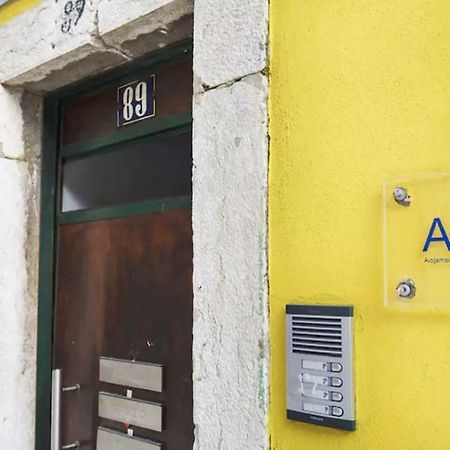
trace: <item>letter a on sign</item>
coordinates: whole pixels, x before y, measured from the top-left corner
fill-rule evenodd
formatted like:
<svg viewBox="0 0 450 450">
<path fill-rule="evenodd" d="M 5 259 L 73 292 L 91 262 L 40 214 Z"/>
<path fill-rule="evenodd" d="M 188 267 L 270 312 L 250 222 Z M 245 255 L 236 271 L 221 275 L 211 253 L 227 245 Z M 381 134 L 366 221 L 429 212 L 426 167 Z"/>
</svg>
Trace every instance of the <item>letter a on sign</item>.
<svg viewBox="0 0 450 450">
<path fill-rule="evenodd" d="M 450 251 L 450 242 L 445 229 L 440 219 L 441 218 L 434 218 L 428 235 L 422 252 L 426 252 L 432 242 L 445 242 L 448 251 Z M 434 233 L 437 226 L 441 234 L 441 236 L 434 237 Z"/>
</svg>

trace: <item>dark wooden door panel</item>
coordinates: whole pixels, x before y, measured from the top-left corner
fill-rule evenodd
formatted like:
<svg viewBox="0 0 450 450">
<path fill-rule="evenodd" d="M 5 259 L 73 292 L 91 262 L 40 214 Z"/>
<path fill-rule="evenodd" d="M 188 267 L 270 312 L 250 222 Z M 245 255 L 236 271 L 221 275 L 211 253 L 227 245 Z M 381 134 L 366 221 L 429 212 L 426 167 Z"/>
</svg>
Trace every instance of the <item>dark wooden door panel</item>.
<svg viewBox="0 0 450 450">
<path fill-rule="evenodd" d="M 62 124 L 62 145 L 68 145 L 103 136 L 113 132 L 117 129 L 117 87 L 131 81 L 147 78 L 151 75 L 155 75 L 155 92 L 156 114 L 154 118 L 149 119 L 153 122 L 191 111 L 192 105 L 192 91 L 193 77 L 191 56 L 187 58 L 159 68 L 155 70 L 147 69 L 131 75 L 121 80 L 113 87 L 70 99 L 63 103 Z M 140 127 L 140 122 L 126 126 L 127 128 Z"/>
<path fill-rule="evenodd" d="M 96 429 L 99 424 L 124 432 L 125 424 L 98 419 L 97 401 L 99 390 L 126 395 L 127 387 L 99 383 L 99 360 L 101 356 L 159 364 L 164 366 L 164 387 L 162 393 L 133 388 L 133 397 L 162 403 L 164 407 L 164 430 L 160 433 L 135 427 L 135 434 L 163 442 L 166 450 L 191 450 L 193 441 L 192 400 L 192 245 L 191 215 L 189 210 L 177 210 L 133 217 L 65 225 L 59 228 L 54 366 L 63 370 L 63 385 L 81 384 L 80 392 L 64 392 L 62 404 L 62 436 L 64 444 L 79 440 L 85 445 L 83 449 L 94 450 Z"/>
</svg>

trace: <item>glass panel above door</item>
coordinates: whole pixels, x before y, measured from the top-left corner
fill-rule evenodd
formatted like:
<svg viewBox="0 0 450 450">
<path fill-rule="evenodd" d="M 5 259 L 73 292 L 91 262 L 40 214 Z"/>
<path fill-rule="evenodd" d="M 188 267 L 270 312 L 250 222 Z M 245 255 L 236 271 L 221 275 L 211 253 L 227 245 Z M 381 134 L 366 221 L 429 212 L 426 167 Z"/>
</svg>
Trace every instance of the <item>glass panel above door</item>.
<svg viewBox="0 0 450 450">
<path fill-rule="evenodd" d="M 66 212 L 132 203 L 155 199 L 163 199 L 186 196 L 191 196 L 192 158 L 192 134 L 190 130 L 171 134 L 165 134 L 137 140 L 125 145 L 121 145 L 93 156 L 64 159 L 62 170 L 62 212 Z"/>
</svg>

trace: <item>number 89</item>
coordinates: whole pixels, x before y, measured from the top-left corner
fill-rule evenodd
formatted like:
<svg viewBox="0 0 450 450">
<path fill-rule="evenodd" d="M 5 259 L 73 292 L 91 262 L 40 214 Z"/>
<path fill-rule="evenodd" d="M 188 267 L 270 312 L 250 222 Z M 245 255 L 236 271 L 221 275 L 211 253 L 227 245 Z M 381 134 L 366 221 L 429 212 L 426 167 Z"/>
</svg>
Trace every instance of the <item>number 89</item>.
<svg viewBox="0 0 450 450">
<path fill-rule="evenodd" d="M 134 87 L 129 85 L 125 90 L 123 97 L 123 116 L 125 121 L 132 120 L 135 115 L 139 118 L 142 117 L 146 114 L 147 110 L 147 86 L 146 82 L 141 82 Z"/>
</svg>

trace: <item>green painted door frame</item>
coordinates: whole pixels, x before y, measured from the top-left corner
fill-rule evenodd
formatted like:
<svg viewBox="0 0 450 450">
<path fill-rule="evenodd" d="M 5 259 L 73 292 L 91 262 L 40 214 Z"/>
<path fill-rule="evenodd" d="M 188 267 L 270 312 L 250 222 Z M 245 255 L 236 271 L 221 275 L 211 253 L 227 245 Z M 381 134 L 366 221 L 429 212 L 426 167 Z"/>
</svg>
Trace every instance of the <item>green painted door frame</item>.
<svg viewBox="0 0 450 450">
<path fill-rule="evenodd" d="M 192 54 L 192 42 L 189 40 L 163 51 L 158 52 L 134 62 L 122 66 L 101 76 L 79 82 L 47 95 L 44 100 L 44 127 L 42 148 L 41 197 L 38 314 L 36 410 L 35 435 L 35 450 L 50 450 L 51 414 L 51 386 L 54 310 L 55 294 L 56 228 L 58 224 L 81 221 L 141 214 L 163 208 L 167 209 L 192 206 L 190 199 L 183 198 L 171 199 L 161 202 L 143 202 L 139 204 L 95 209 L 86 211 L 60 214 L 57 207 L 58 189 L 58 164 L 60 153 L 64 156 L 73 156 L 106 149 L 108 146 L 162 132 L 177 132 L 191 126 L 192 114 L 185 114 L 168 119 L 162 124 L 156 126 L 150 121 L 137 128 L 119 130 L 105 138 L 89 141 L 79 145 L 63 149 L 59 148 L 60 109 L 62 100 L 82 94 L 86 92 L 114 85 L 119 79 L 133 72 L 146 68 L 150 70 Z"/>
</svg>

